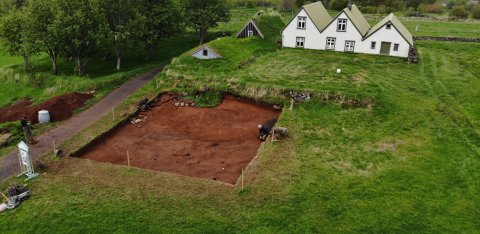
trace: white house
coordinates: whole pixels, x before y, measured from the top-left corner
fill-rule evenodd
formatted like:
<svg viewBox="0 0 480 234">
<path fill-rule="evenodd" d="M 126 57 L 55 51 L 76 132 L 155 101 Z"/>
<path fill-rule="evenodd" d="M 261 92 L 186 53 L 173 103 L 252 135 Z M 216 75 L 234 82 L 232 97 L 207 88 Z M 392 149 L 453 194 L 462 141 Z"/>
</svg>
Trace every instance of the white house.
<svg viewBox="0 0 480 234">
<path fill-rule="evenodd" d="M 192 56 L 199 59 L 216 59 L 221 58 L 223 57 L 212 48 L 207 45 L 202 45 L 196 49 L 192 52 L 191 51 L 191 56 Z"/>
<path fill-rule="evenodd" d="M 295 16 L 287 25 L 282 32 L 282 47 L 314 49 L 373 54 L 379 54 L 403 57 L 408 57 L 410 48 L 413 48 L 413 38 L 411 34 L 394 14 L 390 14 L 372 28 L 354 3 L 349 3 L 348 7 L 342 10 L 336 17 L 332 18 L 328 13 L 321 2 L 317 2 L 303 6 Z"/>
</svg>

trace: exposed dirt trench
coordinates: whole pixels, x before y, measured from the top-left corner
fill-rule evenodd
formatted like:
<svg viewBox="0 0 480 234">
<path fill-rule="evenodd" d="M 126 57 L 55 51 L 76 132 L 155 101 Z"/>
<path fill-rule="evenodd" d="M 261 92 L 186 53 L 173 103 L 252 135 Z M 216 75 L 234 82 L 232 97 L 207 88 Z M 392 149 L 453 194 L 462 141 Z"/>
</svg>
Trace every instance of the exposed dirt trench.
<svg viewBox="0 0 480 234">
<path fill-rule="evenodd" d="M 127 150 L 130 156 L 130 165 L 134 167 L 181 174 L 187 176 L 205 178 L 234 184 L 240 175 L 242 168 L 246 167 L 256 154 L 261 142 L 258 138 L 258 125 L 270 119 L 279 117 L 281 111 L 275 110 L 272 106 L 258 104 L 227 95 L 219 106 L 214 108 L 179 107 L 175 106 L 171 95 L 166 94 L 161 97 L 158 105 L 148 111 L 140 114 L 148 117 L 143 121 L 137 124 L 128 123 L 120 126 L 91 145 L 79 156 L 97 161 L 123 165 L 127 165 Z"/>
</svg>

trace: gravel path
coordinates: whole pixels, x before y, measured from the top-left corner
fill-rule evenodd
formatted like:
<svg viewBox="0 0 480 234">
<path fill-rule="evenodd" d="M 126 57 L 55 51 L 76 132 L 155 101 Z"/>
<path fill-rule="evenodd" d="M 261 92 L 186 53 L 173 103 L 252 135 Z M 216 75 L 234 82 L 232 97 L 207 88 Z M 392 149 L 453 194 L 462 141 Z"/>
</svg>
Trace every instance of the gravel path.
<svg viewBox="0 0 480 234">
<path fill-rule="evenodd" d="M 157 68 L 153 70 L 137 77 L 129 81 L 106 96 L 100 101 L 81 113 L 74 116 L 61 125 L 40 136 L 36 136 L 37 144 L 30 146 L 30 152 L 33 162 L 39 157 L 52 150 L 52 141 L 55 137 L 55 143 L 59 145 L 100 119 L 111 111 L 113 106 L 114 107 L 118 105 L 130 95 L 143 86 L 157 75 L 161 70 L 161 68 Z M 18 158 L 18 150 L 15 150 L 1 158 L 0 159 L 0 182 L 12 175 L 19 173 L 20 169 Z"/>
</svg>

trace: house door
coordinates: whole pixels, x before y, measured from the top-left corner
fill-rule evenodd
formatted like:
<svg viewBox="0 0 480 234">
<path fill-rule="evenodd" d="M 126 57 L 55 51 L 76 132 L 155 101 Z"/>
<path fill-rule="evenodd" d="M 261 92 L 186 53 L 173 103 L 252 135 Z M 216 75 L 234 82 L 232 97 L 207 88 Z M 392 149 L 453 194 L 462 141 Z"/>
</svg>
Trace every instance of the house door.
<svg viewBox="0 0 480 234">
<path fill-rule="evenodd" d="M 380 54 L 385 55 L 389 55 L 391 46 L 391 43 L 389 42 L 382 42 L 381 45 Z"/>
</svg>

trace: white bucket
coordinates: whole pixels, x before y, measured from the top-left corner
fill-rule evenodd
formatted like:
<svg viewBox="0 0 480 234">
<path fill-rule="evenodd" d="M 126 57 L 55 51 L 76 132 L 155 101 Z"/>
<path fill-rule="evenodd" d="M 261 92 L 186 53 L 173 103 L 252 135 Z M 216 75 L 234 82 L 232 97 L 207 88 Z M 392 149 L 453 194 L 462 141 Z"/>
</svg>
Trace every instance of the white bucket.
<svg viewBox="0 0 480 234">
<path fill-rule="evenodd" d="M 49 111 L 47 110 L 40 110 L 38 113 L 38 117 L 39 123 L 44 124 L 48 123 L 49 121 L 50 123 L 50 118 Z"/>
</svg>

